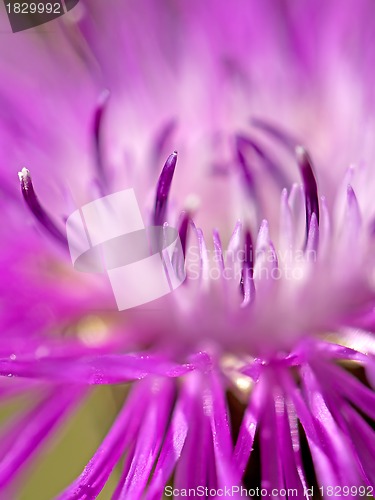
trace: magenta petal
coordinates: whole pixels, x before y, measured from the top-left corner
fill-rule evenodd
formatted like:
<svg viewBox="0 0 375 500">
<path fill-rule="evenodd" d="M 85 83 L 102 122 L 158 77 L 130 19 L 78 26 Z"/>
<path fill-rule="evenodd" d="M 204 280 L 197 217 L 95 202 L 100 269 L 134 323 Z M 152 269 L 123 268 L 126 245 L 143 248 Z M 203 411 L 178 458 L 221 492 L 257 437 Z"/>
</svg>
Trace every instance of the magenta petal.
<svg viewBox="0 0 375 500">
<path fill-rule="evenodd" d="M 347 438 L 346 433 L 341 430 L 337 424 L 337 421 L 330 411 L 325 400 L 325 392 L 328 391 L 327 384 L 324 385 L 324 394 L 316 379 L 315 374 L 309 367 L 305 366 L 303 370 L 303 385 L 306 391 L 306 396 L 309 402 L 310 409 L 320 440 L 324 444 L 326 452 L 329 457 L 331 462 L 334 467 L 339 481 L 342 486 L 350 486 L 359 484 L 358 471 L 352 459 L 350 446 L 350 442 Z"/>
<path fill-rule="evenodd" d="M 82 389 L 77 387 L 63 388 L 55 388 L 51 396 L 46 396 L 43 401 L 30 411 L 26 413 L 14 424 L 6 428 L 1 440 L 0 455 L 0 487 L 2 488 L 11 481 L 17 472 L 35 453 L 44 442 L 48 435 L 53 431 L 73 405 L 81 399 L 82 393 Z"/>
<path fill-rule="evenodd" d="M 0 382 L 4 382 L 0 386 L 0 397 L 4 403 L 8 398 L 14 397 L 31 390 L 40 388 L 42 384 L 38 381 L 25 379 L 24 380 L 8 379 L 6 380 L 4 379 Z"/>
<path fill-rule="evenodd" d="M 356 457 L 360 470 L 358 474 L 362 472 L 365 483 L 374 485 L 373 465 L 369 466 L 370 463 L 369 458 L 374 456 L 373 451 L 375 448 L 375 433 L 343 397 L 342 387 L 337 388 L 337 380 L 341 377 L 335 371 L 341 371 L 344 373 L 342 369 L 334 367 L 326 366 L 322 363 L 316 363 L 315 372 L 321 384 L 324 388 L 325 398 L 332 414 L 348 439 L 348 456 Z M 353 394 L 356 401 L 353 403 L 359 403 L 358 407 L 362 409 L 361 396 L 363 397 L 365 410 L 369 409 L 369 396 L 368 391 L 372 397 L 371 391 L 363 387 L 356 387 L 358 394 Z M 351 395 L 351 391 L 354 388 L 352 379 L 355 381 L 356 385 L 361 386 L 352 376 L 345 373 L 344 381 L 347 378 L 347 392 L 346 396 Z M 353 472 L 357 469 L 354 460 L 352 463 Z M 335 368 L 333 374 L 326 368 Z"/>
<path fill-rule="evenodd" d="M 230 431 L 228 411 L 225 400 L 225 388 L 217 373 L 213 371 L 210 377 L 210 388 L 204 395 L 204 408 L 210 419 L 216 467 L 217 481 L 219 487 L 239 485 L 241 478 L 237 468 L 235 469 L 232 462 L 233 448 Z"/>
<path fill-rule="evenodd" d="M 346 417 L 348 421 L 348 432 L 350 433 L 353 443 L 355 443 L 355 448 L 363 473 L 367 480 L 368 484 L 375 488 L 375 470 L 374 466 L 375 448 L 375 432 L 348 404 L 345 411 Z"/>
<path fill-rule="evenodd" d="M 369 360 L 368 356 L 362 353 L 350 348 L 340 345 L 321 341 L 323 342 L 317 342 L 315 343 L 319 351 L 326 357 L 333 359 L 350 360 L 362 362 L 366 364 Z"/>
<path fill-rule="evenodd" d="M 295 408 L 288 398 L 286 404 L 287 406 L 288 422 L 290 430 L 290 435 L 294 457 L 295 465 L 300 481 L 305 491 L 307 488 L 307 483 L 304 470 L 301 451 L 301 446 L 299 432 L 298 424 L 298 420 Z M 286 483 L 289 484 L 289 480 L 285 472 L 286 478 Z"/>
<path fill-rule="evenodd" d="M 187 395 L 183 391 L 179 396 L 174 410 L 172 419 L 157 462 L 149 487 L 146 498 L 149 500 L 159 500 L 162 496 L 164 488 L 174 469 L 181 456 L 182 450 L 185 444 L 189 426 L 195 422 L 191 418 L 190 402 Z"/>
<path fill-rule="evenodd" d="M 144 491 L 164 437 L 169 416 L 170 416 L 174 393 L 174 384 L 167 379 L 165 381 L 156 383 L 149 403 L 143 418 L 142 423 L 139 429 L 134 451 L 129 465 L 125 467 L 125 473 L 124 480 L 119 482 L 124 485 L 114 493 L 113 499 L 125 500 L 129 498 L 139 499 Z"/>
<path fill-rule="evenodd" d="M 175 486 L 180 489 L 192 487 L 196 487 L 207 484 L 208 469 L 211 464 L 215 470 L 215 462 L 213 452 L 212 440 L 210 424 L 208 416 L 204 412 L 204 407 L 201 388 L 204 383 L 200 374 L 195 373 L 187 377 L 183 388 L 185 396 L 187 400 L 186 404 L 188 409 L 188 434 L 182 452 L 181 457 L 177 465 L 174 481 Z M 198 447 L 196 443 L 200 443 Z"/>
<path fill-rule="evenodd" d="M 124 404 L 123 408 L 107 435 L 91 460 L 86 466 L 80 477 L 75 480 L 58 498 L 60 500 L 66 500 L 94 498 L 100 493 L 112 471 L 125 449 L 135 438 L 141 423 L 139 416 L 143 414 L 151 397 L 151 385 L 150 381 L 146 380 L 136 384 Z"/>
<path fill-rule="evenodd" d="M 278 442 L 278 447 L 280 460 L 282 467 L 286 489 L 295 489 L 298 493 L 298 498 L 304 499 L 304 488 L 306 488 L 306 483 L 300 463 L 300 457 L 298 451 L 293 448 L 293 444 L 291 430 L 288 418 L 287 406 L 285 402 L 284 395 L 280 392 L 276 397 L 275 401 L 276 411 L 276 422 Z"/>
<path fill-rule="evenodd" d="M 295 385 L 289 374 L 285 372 L 283 375 L 283 380 L 284 386 L 290 399 L 296 408 L 296 412 L 305 432 L 314 463 L 317 474 L 321 484 L 325 486 L 333 486 L 340 485 L 330 457 L 326 453 L 324 443 L 322 443 L 318 435 L 313 417 L 302 396 L 299 389 Z"/>
<path fill-rule="evenodd" d="M 330 380 L 334 389 L 342 396 L 343 396 L 348 400 L 353 403 L 363 412 L 374 420 L 375 420 L 375 394 L 345 370 L 330 363 L 322 363 L 319 367 L 319 378 L 326 377 L 326 380 Z"/>
<path fill-rule="evenodd" d="M 115 355 L 105 354 L 97 357 L 83 357 L 79 359 L 59 358 L 48 357 L 37 360 L 33 359 L 18 359 L 13 361 L 8 358 L 0 360 L 0 374 L 6 377 L 10 374 L 14 376 L 36 378 L 45 378 L 49 380 L 64 381 L 87 384 L 98 384 L 119 383 L 131 380 L 144 378 L 147 374 L 161 375 L 172 377 L 180 376 L 194 369 L 194 365 L 179 365 L 158 356 L 138 354 Z"/>
<path fill-rule="evenodd" d="M 278 447 L 279 443 L 275 438 L 277 434 L 276 423 L 276 415 L 273 394 L 268 390 L 262 417 L 260 424 L 260 435 L 261 465 L 262 476 L 261 481 L 262 487 L 268 491 L 270 491 L 274 489 L 278 491 L 284 487 L 281 466 L 281 458 L 280 451 Z M 274 382 L 268 379 L 269 389 L 273 384 Z M 275 498 L 285 498 L 285 495 L 280 495 Z"/>
<path fill-rule="evenodd" d="M 250 399 L 242 421 L 237 441 L 234 452 L 234 462 L 243 475 L 244 472 L 251 454 L 255 435 L 260 416 L 263 411 L 266 387 L 266 383 L 264 378 L 260 378 L 255 384 L 250 396 Z"/>
</svg>

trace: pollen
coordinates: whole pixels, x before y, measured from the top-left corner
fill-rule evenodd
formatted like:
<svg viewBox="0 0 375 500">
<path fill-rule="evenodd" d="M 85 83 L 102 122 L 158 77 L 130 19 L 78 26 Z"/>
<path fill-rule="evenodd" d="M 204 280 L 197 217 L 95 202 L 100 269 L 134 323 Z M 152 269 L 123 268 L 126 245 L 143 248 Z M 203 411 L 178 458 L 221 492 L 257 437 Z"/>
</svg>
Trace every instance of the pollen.
<svg viewBox="0 0 375 500">
<path fill-rule="evenodd" d="M 20 172 L 18 172 L 19 179 L 22 184 L 23 188 L 26 189 L 28 188 L 28 181 L 30 178 L 30 171 L 26 168 L 24 166 Z"/>
<path fill-rule="evenodd" d="M 107 324 L 103 319 L 96 315 L 88 315 L 80 320 L 77 326 L 77 335 L 80 340 L 86 345 L 92 347 L 103 344 L 104 342 L 108 340 L 109 333 L 109 329 Z"/>
</svg>

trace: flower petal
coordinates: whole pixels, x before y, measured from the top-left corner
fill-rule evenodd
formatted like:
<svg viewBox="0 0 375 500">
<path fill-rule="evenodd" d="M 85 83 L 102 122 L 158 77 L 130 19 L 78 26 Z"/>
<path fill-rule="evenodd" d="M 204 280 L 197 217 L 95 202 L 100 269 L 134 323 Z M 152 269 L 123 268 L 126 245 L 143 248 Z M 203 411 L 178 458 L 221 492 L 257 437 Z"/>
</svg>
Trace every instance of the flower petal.
<svg viewBox="0 0 375 500">
<path fill-rule="evenodd" d="M 0 452 L 0 487 L 3 488 L 12 480 L 18 471 L 36 452 L 43 443 L 47 437 L 56 427 L 71 409 L 73 405 L 79 402 L 82 396 L 82 388 L 71 387 L 58 387 L 55 389 L 30 411 L 26 412 L 21 418 L 6 429 L 1 439 Z"/>
<path fill-rule="evenodd" d="M 150 400 L 151 394 L 151 385 L 150 381 L 146 380 L 136 384 L 131 393 L 125 402 L 122 410 L 98 449 L 80 476 L 65 490 L 58 496 L 58 500 L 73 500 L 93 498 L 97 496 L 104 486 L 113 469 L 128 445 L 134 440 L 141 424 L 139 416 L 145 411 Z"/>
<path fill-rule="evenodd" d="M 174 384 L 168 380 L 157 381 L 152 389 L 152 394 L 140 427 L 138 431 L 138 436 L 135 445 L 134 452 L 128 458 L 124 468 L 124 472 L 118 487 L 113 496 L 113 500 L 125 500 L 129 498 L 141 498 L 144 491 L 156 459 L 165 434 L 174 394 Z"/>
</svg>

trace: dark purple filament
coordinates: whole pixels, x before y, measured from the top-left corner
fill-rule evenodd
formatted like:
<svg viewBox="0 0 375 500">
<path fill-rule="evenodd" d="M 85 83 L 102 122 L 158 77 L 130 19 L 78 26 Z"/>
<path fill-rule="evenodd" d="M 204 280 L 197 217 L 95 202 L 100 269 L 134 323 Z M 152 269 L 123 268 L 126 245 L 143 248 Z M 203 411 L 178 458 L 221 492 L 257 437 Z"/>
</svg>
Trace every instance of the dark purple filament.
<svg viewBox="0 0 375 500">
<path fill-rule="evenodd" d="M 191 222 L 191 218 L 189 212 L 182 212 L 179 219 L 178 230 L 181 243 L 182 251 L 182 255 L 178 252 L 173 254 L 172 259 L 172 264 L 173 268 L 177 274 L 178 277 L 181 277 L 184 270 L 188 232 L 189 226 Z"/>
<path fill-rule="evenodd" d="M 158 163 L 166 147 L 169 143 L 175 130 L 178 122 L 174 119 L 172 119 L 166 122 L 158 134 L 155 141 L 153 155 L 155 163 Z"/>
<path fill-rule="evenodd" d="M 268 171 L 271 175 L 282 188 L 288 186 L 289 182 L 287 178 L 275 161 L 266 152 L 264 147 L 259 145 L 253 138 L 247 135 L 245 136 L 238 136 L 237 143 L 242 148 L 247 146 L 249 149 L 253 150 L 262 161 L 264 165 Z"/>
<path fill-rule="evenodd" d="M 295 148 L 300 142 L 288 132 L 277 126 L 271 123 L 266 120 L 259 118 L 251 118 L 250 122 L 253 126 L 268 133 L 272 137 L 288 149 L 293 152 Z"/>
<path fill-rule="evenodd" d="M 96 162 L 96 166 L 100 182 L 103 189 L 107 187 L 108 183 L 104 167 L 103 150 L 102 139 L 103 119 L 107 107 L 109 96 L 109 92 L 105 92 L 102 96 L 96 109 L 94 115 L 93 125 L 94 141 Z"/>
<path fill-rule="evenodd" d="M 251 121 L 252 125 L 264 131 L 279 142 L 296 156 L 303 182 L 305 196 L 306 216 L 306 239 L 305 244 L 307 244 L 312 215 L 315 214 L 317 224 L 319 225 L 319 201 L 317 185 L 311 160 L 305 148 L 299 145 L 299 141 L 288 132 L 265 120 L 258 118 L 253 118 Z"/>
<path fill-rule="evenodd" d="M 166 214 L 167 210 L 168 198 L 177 161 L 177 153 L 175 150 L 167 159 L 165 163 L 159 178 L 157 186 L 153 220 L 154 225 L 162 225 L 166 220 Z"/>
<path fill-rule="evenodd" d="M 60 243 L 67 245 L 67 240 L 65 234 L 59 229 L 45 210 L 41 205 L 36 195 L 29 171 L 25 167 L 19 174 L 22 195 L 28 207 L 35 217 L 45 229 L 51 235 Z"/>
<path fill-rule="evenodd" d="M 179 225 L 178 229 L 181 243 L 184 257 L 186 254 L 187 238 L 188 234 L 188 230 L 191 218 L 189 212 L 182 212 L 180 218 Z"/>
<path fill-rule="evenodd" d="M 309 233 L 312 215 L 315 214 L 318 225 L 319 223 L 319 201 L 317 185 L 311 160 L 306 150 L 301 146 L 297 146 L 295 150 L 297 160 L 302 177 L 305 196 L 306 218 L 306 242 Z"/>
<path fill-rule="evenodd" d="M 238 164 L 241 169 L 245 183 L 246 188 L 251 196 L 255 197 L 255 187 L 254 178 L 250 170 L 247 160 L 245 156 L 244 150 L 247 145 L 247 141 L 240 136 L 236 136 L 236 149 Z"/>
</svg>

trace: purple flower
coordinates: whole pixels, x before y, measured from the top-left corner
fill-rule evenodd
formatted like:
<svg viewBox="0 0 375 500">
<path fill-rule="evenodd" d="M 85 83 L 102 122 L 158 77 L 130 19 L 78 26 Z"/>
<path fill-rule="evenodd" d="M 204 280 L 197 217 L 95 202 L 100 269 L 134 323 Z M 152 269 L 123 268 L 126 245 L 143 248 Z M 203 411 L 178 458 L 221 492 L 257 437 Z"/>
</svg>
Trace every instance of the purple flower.
<svg viewBox="0 0 375 500">
<path fill-rule="evenodd" d="M 196 0 L 186 3 L 82 0 L 70 15 L 48 24 L 52 32 L 10 35 L 0 65 L 10 76 L 2 81 L 1 146 L 1 325 L 0 392 L 4 402 L 25 395 L 32 403 L 3 425 L 0 446 L 0 486 L 11 499 L 20 493 L 20 473 L 50 435 L 73 415 L 93 385 L 126 385 L 126 396 L 111 427 L 84 470 L 59 495 L 60 500 L 97 498 L 117 466 L 122 471 L 111 498 L 158 499 L 167 496 L 240 496 L 292 498 L 372 495 L 374 486 L 375 420 L 374 264 L 373 141 L 375 7 L 371 1 L 325 2 Z M 68 216 L 87 202 L 133 186 L 148 224 L 178 227 L 188 280 L 173 293 L 133 310 L 117 312 L 111 288 L 103 275 L 79 273 L 71 264 L 64 225 Z M 17 193 L 14 178 L 18 170 L 22 196 Z"/>
</svg>

